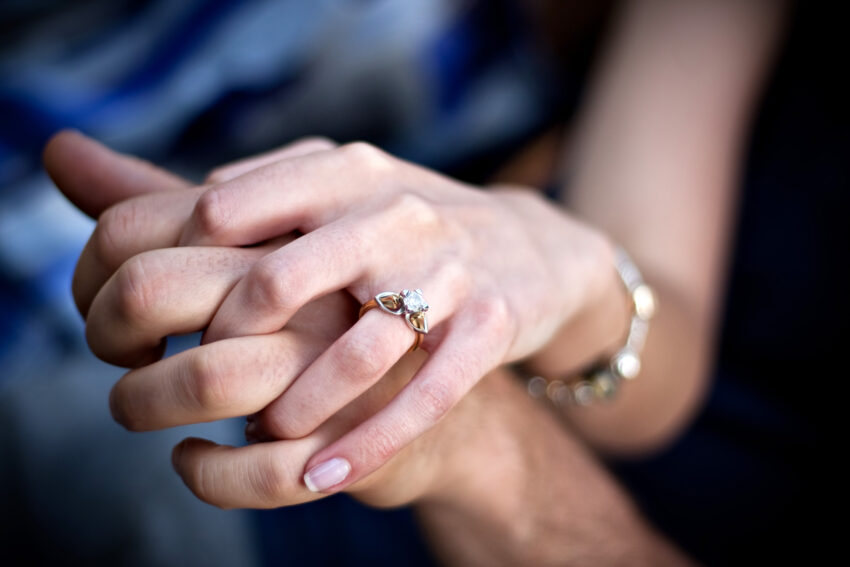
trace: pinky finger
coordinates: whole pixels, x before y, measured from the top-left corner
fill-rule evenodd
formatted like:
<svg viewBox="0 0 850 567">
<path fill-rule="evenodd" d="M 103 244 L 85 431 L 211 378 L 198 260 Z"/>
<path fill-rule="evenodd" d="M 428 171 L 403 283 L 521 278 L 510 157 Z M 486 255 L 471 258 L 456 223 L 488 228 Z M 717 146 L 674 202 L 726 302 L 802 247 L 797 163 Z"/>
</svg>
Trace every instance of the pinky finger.
<svg viewBox="0 0 850 567">
<path fill-rule="evenodd" d="M 404 447 L 438 423 L 475 384 L 480 378 L 495 367 L 502 358 L 503 353 L 493 346 L 495 341 L 474 333 L 467 328 L 453 328 L 447 335 L 439 347 L 413 379 L 385 408 L 344 436 L 312 457 L 305 468 L 304 483 L 313 492 L 331 493 L 342 490 L 380 468 Z"/>
</svg>

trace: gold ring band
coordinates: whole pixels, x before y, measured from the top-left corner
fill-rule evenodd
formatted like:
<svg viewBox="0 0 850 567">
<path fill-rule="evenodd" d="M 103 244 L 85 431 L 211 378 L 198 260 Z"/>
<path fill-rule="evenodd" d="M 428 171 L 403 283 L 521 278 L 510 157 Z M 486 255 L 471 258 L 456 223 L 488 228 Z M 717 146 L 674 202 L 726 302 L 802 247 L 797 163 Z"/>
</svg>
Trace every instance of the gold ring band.
<svg viewBox="0 0 850 567">
<path fill-rule="evenodd" d="M 422 296 L 422 291 L 418 289 L 412 291 L 405 289 L 401 293 L 385 292 L 378 294 L 360 306 L 358 318 L 362 317 L 369 310 L 378 308 L 392 315 L 403 316 L 408 325 L 415 333 L 414 341 L 408 352 L 418 349 L 428 331 L 428 324 L 425 313 L 430 307 Z"/>
<path fill-rule="evenodd" d="M 380 307 L 377 302 L 374 298 L 367 302 L 362 305 L 359 311 L 358 319 L 360 318 L 367 312 L 372 309 Z M 407 352 L 412 352 L 418 349 L 424 337 L 424 334 L 416 332 L 414 335 L 414 340 L 411 346 Z"/>
</svg>

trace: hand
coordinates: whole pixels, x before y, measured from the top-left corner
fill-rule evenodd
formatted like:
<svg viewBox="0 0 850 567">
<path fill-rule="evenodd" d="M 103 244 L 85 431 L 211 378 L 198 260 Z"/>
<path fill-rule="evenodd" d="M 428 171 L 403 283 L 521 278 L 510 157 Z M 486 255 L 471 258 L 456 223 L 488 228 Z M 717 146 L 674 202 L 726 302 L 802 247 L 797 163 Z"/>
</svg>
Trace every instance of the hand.
<svg viewBox="0 0 850 567">
<path fill-rule="evenodd" d="M 310 483 L 321 492 L 341 489 L 379 467 L 406 444 L 434 425 L 481 377 L 500 364 L 524 357 L 543 346 L 563 324 L 594 299 L 613 266 L 612 249 L 602 236 L 549 206 L 528 191 L 504 189 L 486 193 L 394 158 L 370 146 L 358 143 L 275 161 L 203 190 L 179 242 L 184 245 L 238 246 L 258 243 L 294 230 L 305 235 L 258 260 L 226 296 L 206 331 L 205 342 L 269 333 L 284 327 L 304 305 L 330 292 L 346 288 L 361 304 L 381 292 L 420 287 L 432 306 L 427 315 L 431 328 L 422 345 L 431 355 L 412 382 L 381 411 L 311 459 L 307 473 L 324 462 L 341 463 L 338 475 Z M 264 430 L 281 439 L 305 436 L 373 385 L 408 350 L 414 335 L 401 319 L 376 310 L 369 312 L 316 359 L 258 419 Z"/>
<path fill-rule="evenodd" d="M 621 549 L 661 551 L 647 557 L 646 564 L 668 564 L 672 549 L 648 532 L 604 474 L 546 411 L 542 410 L 501 370 L 477 386 L 446 419 L 403 449 L 377 471 L 345 488 L 367 504 L 392 507 L 416 501 L 430 537 L 443 559 L 460 564 L 528 563 L 561 564 L 567 558 L 601 557 L 600 550 L 614 550 L 601 560 L 611 563 Z M 139 251 L 103 284 L 94 302 L 78 294 L 78 302 L 91 306 L 89 317 L 99 316 L 106 328 L 114 323 L 149 339 L 136 342 L 140 352 L 155 346 L 169 325 L 159 322 L 166 311 L 161 301 L 178 312 L 185 307 L 192 324 L 181 323 L 178 313 L 170 313 L 173 327 L 192 328 L 211 318 L 222 292 L 262 251 L 232 249 L 204 250 L 138 250 L 142 236 L 147 242 L 166 241 L 175 231 L 157 223 L 157 202 L 168 203 L 191 192 L 183 181 L 136 160 L 118 156 L 79 136 L 64 133 L 52 141 L 44 158 L 50 172 L 69 198 L 94 214 L 112 202 L 147 191 L 162 190 L 116 204 L 104 219 L 115 224 L 106 231 L 102 222 L 97 229 L 115 238 L 95 237 L 86 254 L 106 265 L 95 251 L 116 262 L 131 249 Z M 229 339 L 205 345 L 129 373 L 117 384 L 112 397 L 116 415 L 132 428 L 163 427 L 175 421 L 202 421 L 236 412 L 227 405 L 249 407 L 252 387 L 270 388 L 265 382 L 287 381 L 287 370 L 275 372 L 275 361 L 293 368 L 306 364 L 352 322 L 338 301 L 352 302 L 346 294 L 334 293 L 322 299 L 327 305 L 310 304 L 293 317 L 285 329 L 266 336 Z M 272 507 L 290 505 L 323 497 L 306 489 L 300 476 L 311 454 L 360 424 L 404 387 L 423 357 L 407 356 L 372 388 L 303 439 L 255 444 L 247 447 L 227 447 L 197 439 L 185 439 L 172 453 L 176 470 L 199 498 L 222 507 Z M 619 545 L 599 547 L 587 534 L 608 533 L 615 526 Z M 545 476 L 553 470 L 567 470 L 568 475 Z M 232 389 L 221 398 L 216 386 Z M 172 293 L 186 301 L 168 303 Z M 187 360 L 206 361 L 180 368 Z M 123 356 L 134 358 L 132 349 L 123 349 Z M 81 289 L 91 288 L 81 275 Z M 150 293 L 162 285 L 166 294 Z M 205 270 L 215 265 L 214 277 Z M 159 332 L 145 331 L 152 324 Z M 548 477 L 545 483 L 529 481 Z M 261 360 L 264 354 L 278 359 Z"/>
<path fill-rule="evenodd" d="M 144 162 L 117 154 L 75 133 L 61 133 L 45 150 L 45 163 L 56 183 L 74 203 L 93 216 L 109 205 L 81 259 L 76 278 L 76 299 L 88 315 L 89 340 L 94 351 L 106 359 L 157 361 L 161 355 L 159 346 L 168 334 L 203 329 L 226 291 L 264 252 L 263 248 L 155 248 L 175 240 L 192 207 L 173 207 L 193 195 L 188 183 Z M 227 340 L 195 348 L 129 372 L 116 384 L 111 396 L 111 406 L 116 419 L 131 430 L 147 430 L 241 415 L 261 409 L 284 389 L 288 380 L 306 366 L 351 324 L 356 307 L 345 293 L 333 293 L 305 307 L 284 330 L 271 335 Z M 300 478 L 306 460 L 313 452 L 357 425 L 382 406 L 405 384 L 421 361 L 421 356 L 407 357 L 377 385 L 306 438 L 239 448 L 219 446 L 199 439 L 188 439 L 175 448 L 174 464 L 186 483 L 200 498 L 220 506 L 272 507 L 298 503 L 320 497 L 306 490 Z M 425 493 L 432 481 L 435 461 L 412 447 L 377 473 L 348 488 L 362 501 L 374 505 L 399 506 Z M 100 268 L 90 275 L 86 268 Z M 174 212 L 185 210 L 183 219 Z"/>
<path fill-rule="evenodd" d="M 394 194 L 392 180 L 406 179 L 411 186 L 430 187 L 454 223 L 445 223 L 432 211 L 423 222 L 411 224 L 430 238 L 413 238 L 410 230 L 402 233 L 431 249 L 433 273 L 457 278 L 453 297 L 444 286 L 448 310 L 454 298 L 457 310 L 451 323 L 438 328 L 424 347 L 434 350 L 441 330 L 456 340 L 431 358 L 413 388 L 407 388 L 388 408 L 341 440 L 341 447 L 358 448 L 359 465 L 345 482 L 352 482 L 382 464 L 404 444 L 432 425 L 479 377 L 502 359 L 516 358 L 541 343 L 594 291 L 595 261 L 608 250 L 603 238 L 552 210 L 526 192 L 502 191 L 494 198 L 399 161 L 395 167 L 402 173 L 384 181 L 385 191 L 399 204 L 427 206 L 421 198 Z M 157 195 L 158 206 L 151 208 L 148 195 L 107 210 L 81 260 L 73 288 L 83 313 L 104 280 L 123 260 L 144 249 L 175 245 L 190 210 L 195 210 L 181 240 L 191 242 L 197 227 L 212 226 L 207 220 L 213 205 L 222 206 L 218 194 L 233 196 L 233 188 L 251 193 L 267 186 L 276 167 L 306 168 L 306 174 L 328 170 L 327 162 L 365 153 L 385 162 L 387 173 L 375 172 L 376 163 L 359 172 L 362 184 L 371 176 L 389 175 L 393 159 L 361 146 L 330 150 L 331 143 L 314 140 L 214 172 L 211 179 L 220 183 L 211 190 L 205 187 Z M 303 372 L 310 379 L 298 380 L 282 397 L 257 417 L 257 428 L 275 437 L 303 436 L 375 382 L 406 348 L 411 332 L 389 333 L 388 325 L 401 323 L 376 313 L 368 315 Z M 333 234 L 346 235 L 344 223 L 374 225 L 385 231 L 399 223 L 398 209 L 373 211 L 367 206 L 329 225 L 262 259 L 230 296 L 257 284 L 256 274 L 277 274 L 267 267 L 272 262 L 290 259 L 285 252 L 303 253 L 311 240 L 334 244 Z M 115 330 L 108 324 L 90 324 L 88 333 L 93 350 L 107 361 L 131 366 L 147 364 L 161 357 L 161 333 L 136 338 L 125 330 L 122 341 L 111 340 Z M 285 222 L 269 225 L 246 216 L 240 244 L 267 238 L 288 229 Z M 555 292 L 557 274 L 565 277 L 569 274 L 579 285 L 567 287 L 573 293 Z M 369 341 L 380 347 L 380 331 L 387 335 L 381 351 L 372 354 Z M 309 426 L 306 430 L 289 430 L 291 421 L 302 422 Z M 215 230 L 210 233 L 221 243 L 229 231 Z M 304 160 L 322 158 L 317 168 L 306 167 Z M 505 255 L 495 251 L 524 249 L 526 253 Z M 544 257 L 571 260 L 583 254 L 580 261 L 544 261 Z M 206 338 L 217 338 L 213 319 Z M 284 212 L 266 208 L 278 222 Z M 549 298 L 548 302 L 525 301 L 527 297 Z M 351 181 L 357 182 L 357 168 L 352 166 Z M 328 374 L 345 378 L 331 384 Z M 260 175 L 260 183 L 251 183 L 251 176 Z M 416 266 L 427 272 L 428 261 Z M 574 244 L 565 251 L 563 242 Z M 405 266 L 386 265 L 389 270 Z M 537 321 L 538 328 L 525 329 Z M 140 351 L 139 340 L 148 347 Z"/>
</svg>

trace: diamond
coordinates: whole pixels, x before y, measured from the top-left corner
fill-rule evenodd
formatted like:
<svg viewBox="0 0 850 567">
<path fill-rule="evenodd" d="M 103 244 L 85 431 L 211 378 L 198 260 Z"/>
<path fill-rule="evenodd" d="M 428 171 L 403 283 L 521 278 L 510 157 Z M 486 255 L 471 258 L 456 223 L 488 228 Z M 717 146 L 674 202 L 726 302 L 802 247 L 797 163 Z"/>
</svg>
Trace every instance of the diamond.
<svg viewBox="0 0 850 567">
<path fill-rule="evenodd" d="M 429 307 L 422 295 L 421 289 L 411 291 L 409 290 L 404 290 L 401 295 L 404 308 L 407 313 L 415 313 L 427 311 Z"/>
</svg>

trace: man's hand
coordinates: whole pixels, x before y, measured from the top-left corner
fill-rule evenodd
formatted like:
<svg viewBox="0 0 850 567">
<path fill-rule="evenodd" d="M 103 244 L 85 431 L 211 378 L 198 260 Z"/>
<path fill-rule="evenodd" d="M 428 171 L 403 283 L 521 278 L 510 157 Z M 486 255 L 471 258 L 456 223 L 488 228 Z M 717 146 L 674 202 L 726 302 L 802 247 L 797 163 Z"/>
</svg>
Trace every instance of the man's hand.
<svg viewBox="0 0 850 567">
<path fill-rule="evenodd" d="M 307 364 L 351 324 L 352 299 L 339 291 L 301 310 L 283 330 L 266 336 L 227 339 L 207 344 L 158 362 L 159 344 L 166 333 L 203 327 L 223 293 L 262 249 L 156 249 L 152 244 L 168 242 L 177 235 L 160 216 L 146 214 L 144 207 L 179 201 L 192 191 L 181 181 L 142 162 L 119 156 L 75 134 L 63 134 L 53 140 L 44 159 L 51 174 L 69 198 L 96 216 L 105 205 L 139 214 L 108 213 L 127 221 L 125 234 L 118 224 L 86 254 L 103 269 L 90 280 L 78 270 L 77 300 L 97 323 L 132 338 L 132 347 L 120 346 L 109 333 L 93 333 L 89 338 L 108 356 L 151 362 L 128 373 L 115 387 L 111 400 L 116 417 L 131 429 L 149 429 L 240 414 L 262 404 L 261 398 L 284 386 L 294 370 Z M 548 413 L 535 405 L 501 369 L 480 382 L 445 419 L 392 457 L 383 467 L 345 489 L 364 502 L 378 507 L 417 503 L 426 533 L 443 560 L 458 565 L 575 564 L 681 565 L 687 561 L 642 522 L 628 501 L 589 455 Z M 244 447 L 223 446 L 199 439 L 186 439 L 173 450 L 174 467 L 197 497 L 218 506 L 266 508 L 291 505 L 323 497 L 302 484 L 302 470 L 313 454 L 363 422 L 406 386 L 422 361 L 422 352 L 407 356 L 369 390 L 303 439 L 257 443 Z M 102 165 L 99 175 L 73 169 L 77 163 Z M 143 192 L 138 188 L 161 189 L 120 203 L 121 199 Z M 191 323 L 177 323 L 184 309 Z M 260 426 L 254 436 L 268 437 Z M 68 151 L 78 159 L 64 159 Z"/>
</svg>

